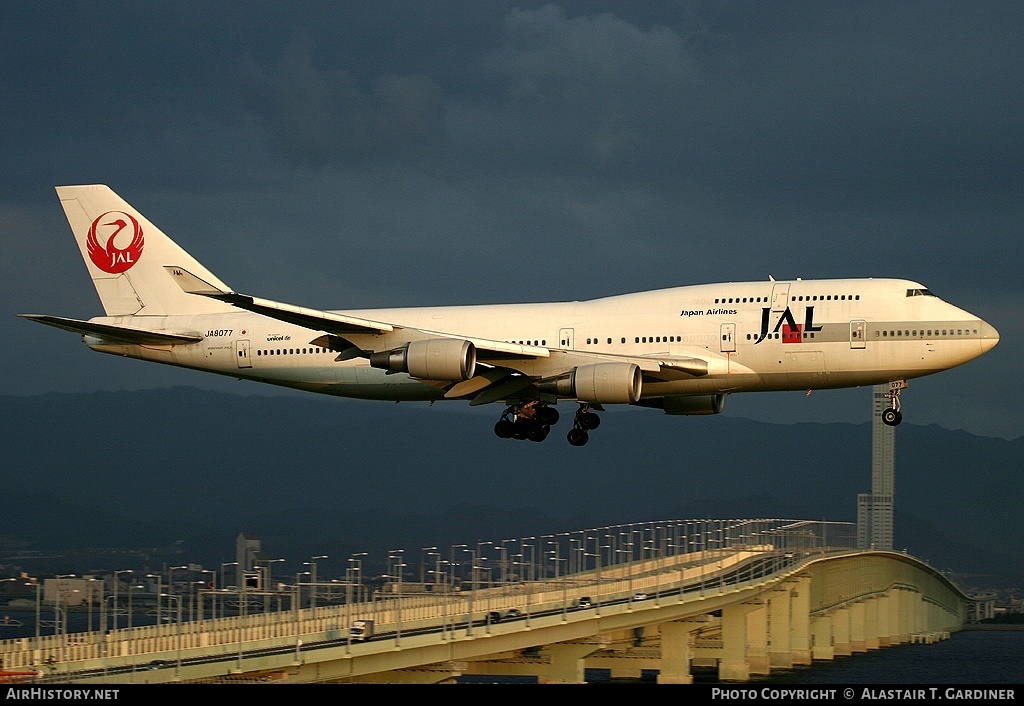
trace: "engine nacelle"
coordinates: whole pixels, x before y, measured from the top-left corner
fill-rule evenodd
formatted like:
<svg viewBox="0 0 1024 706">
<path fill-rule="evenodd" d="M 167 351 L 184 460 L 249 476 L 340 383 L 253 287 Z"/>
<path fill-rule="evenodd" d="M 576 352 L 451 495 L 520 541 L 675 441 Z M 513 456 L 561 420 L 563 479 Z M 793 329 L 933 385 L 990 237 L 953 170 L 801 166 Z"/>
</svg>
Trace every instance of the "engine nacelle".
<svg viewBox="0 0 1024 706">
<path fill-rule="evenodd" d="M 642 386 L 642 375 L 638 365 L 631 363 L 600 363 L 576 367 L 571 373 L 553 380 L 542 382 L 540 386 L 541 391 L 553 392 L 564 397 L 571 397 L 583 402 L 598 403 L 635 403 L 640 399 Z"/>
<path fill-rule="evenodd" d="M 662 399 L 662 407 L 665 413 L 671 415 L 707 415 L 721 413 L 724 407 L 725 397 L 724 393 L 714 395 L 685 395 L 669 396 Z"/>
<path fill-rule="evenodd" d="M 406 373 L 412 377 L 428 380 L 467 380 L 475 376 L 476 354 L 475 346 L 470 341 L 454 339 L 429 339 L 411 342 L 400 348 L 372 353 L 369 358 L 370 366 L 387 370 Z"/>
</svg>

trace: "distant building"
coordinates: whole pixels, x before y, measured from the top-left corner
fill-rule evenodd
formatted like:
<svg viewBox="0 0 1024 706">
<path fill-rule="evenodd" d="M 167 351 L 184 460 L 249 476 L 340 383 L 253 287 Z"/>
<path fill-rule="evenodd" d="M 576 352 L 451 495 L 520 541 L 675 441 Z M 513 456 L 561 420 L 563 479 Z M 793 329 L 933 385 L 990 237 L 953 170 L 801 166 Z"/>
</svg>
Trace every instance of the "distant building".
<svg viewBox="0 0 1024 706">
<path fill-rule="evenodd" d="M 243 587 L 246 576 L 254 572 L 258 562 L 262 557 L 260 537 L 250 533 L 241 532 L 236 539 L 236 577 L 235 586 Z"/>
<path fill-rule="evenodd" d="M 43 581 L 43 587 L 42 600 L 49 604 L 68 606 L 77 606 L 100 600 L 100 582 L 88 578 L 62 577 L 60 578 L 48 578 Z"/>
<path fill-rule="evenodd" d="M 888 395 L 889 388 L 888 384 L 874 386 L 872 405 L 872 491 L 858 495 L 858 548 L 863 549 L 876 549 L 891 550 L 894 545 L 894 485 L 895 463 L 895 428 L 884 424 L 880 415 L 891 404 Z"/>
</svg>

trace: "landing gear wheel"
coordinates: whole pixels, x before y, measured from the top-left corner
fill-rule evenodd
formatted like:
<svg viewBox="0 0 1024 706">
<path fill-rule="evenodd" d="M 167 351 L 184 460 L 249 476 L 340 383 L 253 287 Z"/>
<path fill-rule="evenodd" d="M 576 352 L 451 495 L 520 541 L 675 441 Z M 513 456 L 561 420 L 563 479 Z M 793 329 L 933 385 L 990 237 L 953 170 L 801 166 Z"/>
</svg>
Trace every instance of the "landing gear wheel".
<svg viewBox="0 0 1024 706">
<path fill-rule="evenodd" d="M 501 419 L 495 424 L 494 431 L 497 436 L 504 439 L 511 438 L 513 434 L 514 426 L 512 422 L 504 418 Z"/>
<path fill-rule="evenodd" d="M 902 420 L 900 397 L 900 392 L 908 386 L 906 380 L 896 380 L 889 383 L 890 388 L 886 395 L 890 402 L 890 406 L 881 413 L 881 417 L 884 424 L 893 427 L 899 425 Z"/>
<path fill-rule="evenodd" d="M 544 441 L 548 435 L 550 428 L 547 424 L 543 424 L 533 423 L 528 432 L 528 436 L 529 440 L 536 442 Z"/>
<path fill-rule="evenodd" d="M 592 430 L 596 429 L 599 427 L 601 420 L 599 416 L 591 412 L 584 412 L 579 415 L 579 424 L 583 429 Z"/>
<path fill-rule="evenodd" d="M 574 428 L 569 431 L 567 437 L 569 443 L 574 446 L 583 446 L 589 441 L 589 435 L 585 429 L 578 428 Z"/>
<path fill-rule="evenodd" d="M 902 413 L 898 410 L 892 408 L 888 408 L 882 412 L 882 420 L 884 424 L 894 427 L 899 425 L 902 420 Z"/>
<path fill-rule="evenodd" d="M 550 426 L 556 425 L 559 419 L 559 413 L 554 407 L 544 406 L 539 409 L 537 413 L 537 419 L 543 424 Z"/>
<path fill-rule="evenodd" d="M 533 425 L 530 421 L 524 418 L 518 418 L 513 424 L 512 438 L 519 440 L 525 440 L 529 436 L 530 429 Z"/>
</svg>

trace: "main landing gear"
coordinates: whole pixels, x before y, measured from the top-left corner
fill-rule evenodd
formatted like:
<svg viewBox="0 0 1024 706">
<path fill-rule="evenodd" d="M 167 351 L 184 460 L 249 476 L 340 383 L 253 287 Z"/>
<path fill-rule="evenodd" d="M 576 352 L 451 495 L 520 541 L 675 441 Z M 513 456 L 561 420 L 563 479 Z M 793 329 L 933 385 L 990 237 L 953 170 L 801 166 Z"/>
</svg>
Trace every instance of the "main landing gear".
<svg viewBox="0 0 1024 706">
<path fill-rule="evenodd" d="M 559 413 L 555 408 L 537 400 L 532 400 L 527 402 L 514 404 L 507 407 L 494 427 L 495 434 L 500 438 L 510 438 L 520 440 L 543 441 L 548 435 L 551 427 L 559 421 Z M 600 424 L 601 418 L 591 410 L 588 404 L 580 402 L 580 407 L 575 416 L 572 429 L 568 433 L 567 438 L 570 444 L 577 447 L 585 445 L 589 439 L 589 431 L 596 429 Z"/>
<path fill-rule="evenodd" d="M 890 381 L 890 390 L 886 395 L 890 401 L 890 406 L 881 413 L 881 417 L 884 424 L 894 427 L 900 424 L 902 417 L 900 399 L 900 392 L 908 386 L 906 380 Z"/>
<path fill-rule="evenodd" d="M 583 446 L 589 441 L 589 431 L 597 428 L 600 424 L 600 417 L 596 414 L 590 411 L 587 404 L 581 403 L 580 408 L 575 416 L 573 429 L 568 432 L 567 438 L 570 444 L 574 446 Z"/>
<path fill-rule="evenodd" d="M 511 438 L 519 440 L 527 439 L 537 442 L 541 442 L 548 436 L 550 429 L 559 419 L 559 413 L 555 408 L 535 400 L 509 406 L 502 414 L 494 429 L 496 435 L 501 438 Z"/>
</svg>

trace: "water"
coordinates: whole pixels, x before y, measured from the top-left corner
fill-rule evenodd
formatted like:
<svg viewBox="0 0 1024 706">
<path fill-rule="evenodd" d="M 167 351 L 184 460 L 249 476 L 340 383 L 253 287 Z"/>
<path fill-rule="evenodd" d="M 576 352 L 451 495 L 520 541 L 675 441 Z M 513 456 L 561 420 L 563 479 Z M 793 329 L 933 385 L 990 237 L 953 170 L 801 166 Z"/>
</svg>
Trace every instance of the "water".
<svg viewBox="0 0 1024 706">
<path fill-rule="evenodd" d="M 961 685 L 1024 685 L 1024 631 L 967 631 L 955 632 L 949 640 L 931 644 L 904 644 L 826 661 L 816 661 L 810 666 L 775 671 L 768 677 L 752 677 L 750 685 L 780 684 Z M 656 681 L 656 672 L 645 672 L 641 679 L 611 679 L 607 670 L 587 669 L 585 677 L 588 683 L 652 683 Z M 530 683 L 533 678 L 514 678 L 466 676 L 459 679 L 459 683 Z M 712 670 L 694 670 L 695 684 L 718 684 L 716 671 Z"/>
<path fill-rule="evenodd" d="M 1017 685 L 1024 684 L 1024 631 L 979 631 L 967 630 L 953 634 L 950 639 L 929 645 L 905 644 L 835 659 L 831 662 L 817 661 L 811 666 L 776 673 L 757 681 L 765 683 L 822 684 L 832 683 L 849 684 L 988 684 Z"/>
<path fill-rule="evenodd" d="M 859 684 L 926 685 L 930 684 L 999 685 L 1024 685 L 1024 630 L 980 631 L 966 630 L 953 634 L 949 640 L 931 644 L 904 644 L 838 658 L 831 661 L 814 661 L 812 665 L 786 670 L 773 671 L 771 675 L 751 677 L 750 684 Z M 715 670 L 698 671 L 694 673 L 695 683 L 718 684 Z M 608 673 L 601 670 L 588 670 L 587 681 L 593 683 L 609 683 Z M 656 673 L 646 673 L 640 681 L 655 681 Z"/>
<path fill-rule="evenodd" d="M 21 610 L 0 609 L 0 640 L 34 637 L 36 633 L 36 610 L 25 611 Z M 67 633 L 84 632 L 91 626 L 94 631 L 100 629 L 100 613 L 94 610 L 91 615 L 87 612 L 69 611 L 67 615 Z M 55 635 L 55 616 L 53 608 L 41 610 L 40 617 L 40 635 L 45 636 Z M 155 610 L 151 608 L 136 610 L 132 617 L 132 626 L 152 625 L 156 624 Z M 118 619 L 118 625 L 122 628 L 127 627 L 127 615 L 122 612 Z M 108 617 L 108 626 L 112 627 L 112 619 Z"/>
</svg>

